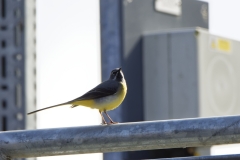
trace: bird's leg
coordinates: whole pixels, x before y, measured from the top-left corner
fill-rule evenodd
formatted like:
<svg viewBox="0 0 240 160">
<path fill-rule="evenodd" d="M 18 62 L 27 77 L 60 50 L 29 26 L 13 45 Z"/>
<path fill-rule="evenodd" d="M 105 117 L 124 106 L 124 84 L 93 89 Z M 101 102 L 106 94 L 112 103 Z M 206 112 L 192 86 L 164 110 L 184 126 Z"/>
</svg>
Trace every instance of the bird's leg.
<svg viewBox="0 0 240 160">
<path fill-rule="evenodd" d="M 102 125 L 107 124 L 107 123 L 104 118 L 101 111 L 99 111 L 99 112 L 101 116 L 103 121 Z"/>
<path fill-rule="evenodd" d="M 110 121 L 110 124 L 117 124 L 119 122 L 114 122 L 107 113 L 106 111 L 103 112 L 106 114 Z"/>
</svg>

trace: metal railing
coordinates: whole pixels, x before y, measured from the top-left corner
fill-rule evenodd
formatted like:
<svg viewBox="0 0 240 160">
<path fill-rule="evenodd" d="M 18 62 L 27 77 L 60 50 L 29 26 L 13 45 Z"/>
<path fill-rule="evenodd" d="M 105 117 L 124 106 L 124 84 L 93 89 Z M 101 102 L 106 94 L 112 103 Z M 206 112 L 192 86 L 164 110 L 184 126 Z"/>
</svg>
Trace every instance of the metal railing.
<svg viewBox="0 0 240 160">
<path fill-rule="evenodd" d="M 229 116 L 227 117 L 199 118 L 191 119 L 167 120 L 129 123 L 125 123 L 113 125 L 104 125 L 79 127 L 44 129 L 32 130 L 14 131 L 0 132 L 0 159 L 20 158 L 33 157 L 76 154 L 87 153 L 112 152 L 157 149 L 208 146 L 220 144 L 240 143 L 240 116 Z"/>
<path fill-rule="evenodd" d="M 240 160 L 240 154 L 235 154 L 233 155 L 225 155 L 209 156 L 202 156 L 188 157 L 172 158 L 165 158 L 160 160 Z"/>
</svg>

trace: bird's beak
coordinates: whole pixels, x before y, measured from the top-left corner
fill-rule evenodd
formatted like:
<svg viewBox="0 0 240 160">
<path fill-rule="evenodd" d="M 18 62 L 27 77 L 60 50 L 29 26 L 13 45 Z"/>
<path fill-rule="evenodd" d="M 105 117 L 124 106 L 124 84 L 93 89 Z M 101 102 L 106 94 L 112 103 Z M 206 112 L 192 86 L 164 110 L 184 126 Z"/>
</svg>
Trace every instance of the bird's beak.
<svg viewBox="0 0 240 160">
<path fill-rule="evenodd" d="M 119 68 L 119 71 L 121 71 L 121 68 Z"/>
</svg>

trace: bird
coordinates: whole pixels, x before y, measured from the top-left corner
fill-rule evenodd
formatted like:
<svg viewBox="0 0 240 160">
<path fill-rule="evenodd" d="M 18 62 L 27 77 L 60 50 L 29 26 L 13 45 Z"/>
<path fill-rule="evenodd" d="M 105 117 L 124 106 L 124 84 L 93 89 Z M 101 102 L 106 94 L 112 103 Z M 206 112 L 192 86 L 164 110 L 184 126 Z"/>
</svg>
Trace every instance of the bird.
<svg viewBox="0 0 240 160">
<path fill-rule="evenodd" d="M 106 112 L 117 108 L 123 101 L 127 93 L 127 86 L 125 78 L 121 68 L 116 68 L 111 71 L 109 79 L 101 83 L 92 89 L 81 96 L 75 99 L 59 104 L 33 111 L 28 113 L 28 115 L 41 111 L 52 108 L 65 105 L 71 105 L 71 109 L 72 108 L 79 106 L 83 106 L 88 107 L 94 109 L 98 109 L 100 114 L 102 118 L 103 123 L 102 124 L 115 124 L 119 122 L 114 122 L 111 118 Z M 110 123 L 107 123 L 103 115 L 104 112 L 110 121 Z"/>
</svg>

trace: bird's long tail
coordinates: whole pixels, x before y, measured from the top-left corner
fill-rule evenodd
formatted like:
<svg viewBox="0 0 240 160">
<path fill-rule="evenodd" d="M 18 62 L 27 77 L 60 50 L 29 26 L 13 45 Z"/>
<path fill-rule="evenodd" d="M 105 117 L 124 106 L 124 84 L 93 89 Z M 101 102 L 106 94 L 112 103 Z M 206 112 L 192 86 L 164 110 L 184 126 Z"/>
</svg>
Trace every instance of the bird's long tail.
<svg viewBox="0 0 240 160">
<path fill-rule="evenodd" d="M 62 103 L 57 105 L 51 106 L 37 110 L 33 111 L 28 113 L 28 115 L 41 111 L 52 108 L 64 105 L 71 104 L 68 102 L 64 103 Z"/>
</svg>

